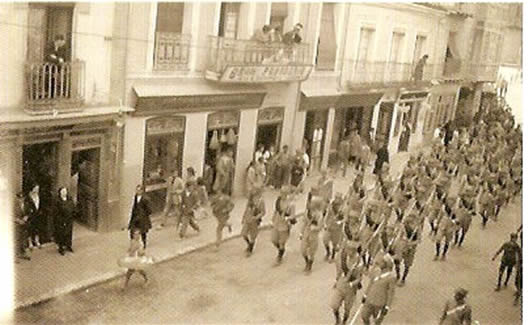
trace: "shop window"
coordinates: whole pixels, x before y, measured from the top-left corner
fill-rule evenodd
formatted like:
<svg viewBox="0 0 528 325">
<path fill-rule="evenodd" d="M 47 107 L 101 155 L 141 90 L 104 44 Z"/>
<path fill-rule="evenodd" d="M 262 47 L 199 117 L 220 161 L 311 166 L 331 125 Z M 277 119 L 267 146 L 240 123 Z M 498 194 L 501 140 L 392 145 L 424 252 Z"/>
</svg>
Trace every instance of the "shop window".
<svg viewBox="0 0 528 325">
<path fill-rule="evenodd" d="M 329 70 L 333 71 L 335 67 L 337 45 L 336 30 L 337 30 L 338 16 L 337 6 L 332 3 L 323 3 L 321 19 L 321 24 L 318 42 L 316 58 L 316 70 Z"/>
<path fill-rule="evenodd" d="M 219 29 L 218 36 L 227 38 L 236 39 L 237 35 L 240 11 L 240 3 L 228 2 L 222 2 L 220 12 Z"/>
</svg>

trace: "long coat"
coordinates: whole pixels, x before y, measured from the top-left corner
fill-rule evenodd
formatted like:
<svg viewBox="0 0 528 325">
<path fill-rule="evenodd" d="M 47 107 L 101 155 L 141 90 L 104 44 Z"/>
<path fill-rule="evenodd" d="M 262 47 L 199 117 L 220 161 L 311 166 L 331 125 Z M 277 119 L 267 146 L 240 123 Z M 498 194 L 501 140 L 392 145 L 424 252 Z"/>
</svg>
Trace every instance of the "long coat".
<svg viewBox="0 0 528 325">
<path fill-rule="evenodd" d="M 152 227 L 150 216 L 152 212 L 150 207 L 144 196 L 138 203 L 137 196 L 134 196 L 134 203 L 132 209 L 131 218 L 128 227 L 129 230 L 136 229 L 140 229 L 141 233 L 145 233 L 149 231 Z"/>
<path fill-rule="evenodd" d="M 383 147 L 378 150 L 376 154 L 377 156 L 375 163 L 374 174 L 378 174 L 380 172 L 383 165 L 383 163 L 389 163 L 389 154 L 387 148 L 383 146 Z"/>
<path fill-rule="evenodd" d="M 56 202 L 55 211 L 55 239 L 58 244 L 71 245 L 72 237 L 73 222 L 75 207 L 72 199 L 69 196 L 65 201 L 59 198 Z"/>
</svg>

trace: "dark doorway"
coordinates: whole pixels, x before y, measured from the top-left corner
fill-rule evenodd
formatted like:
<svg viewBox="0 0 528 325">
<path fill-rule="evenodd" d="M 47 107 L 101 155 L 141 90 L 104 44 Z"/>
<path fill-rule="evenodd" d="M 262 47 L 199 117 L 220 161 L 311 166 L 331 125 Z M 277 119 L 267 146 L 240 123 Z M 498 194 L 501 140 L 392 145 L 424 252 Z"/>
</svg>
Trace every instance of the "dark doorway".
<svg viewBox="0 0 528 325">
<path fill-rule="evenodd" d="M 377 128 L 376 135 L 376 145 L 382 144 L 386 146 L 388 145 L 389 141 L 392 118 L 394 107 L 394 103 L 381 103 L 380 108 Z"/>
<path fill-rule="evenodd" d="M 58 146 L 56 142 L 43 143 L 26 145 L 23 146 L 23 172 L 22 189 L 26 195 L 35 185 L 39 185 L 40 189 L 40 195 L 42 211 L 43 215 L 46 219 L 46 232 L 40 238 L 40 243 L 51 242 L 53 234 L 53 200 L 56 186 L 58 166 Z"/>
<path fill-rule="evenodd" d="M 276 124 L 272 124 L 258 125 L 257 129 L 256 144 L 255 150 L 260 144 L 264 145 L 265 149 L 270 149 L 272 145 L 276 149 L 279 144 L 279 137 L 281 124 L 277 123 Z"/>
<path fill-rule="evenodd" d="M 100 148 L 96 148 L 77 151 L 72 153 L 72 185 L 71 194 L 74 200 L 77 204 L 77 211 L 76 220 L 80 223 L 86 226 L 93 231 L 97 231 L 98 221 L 99 189 L 100 157 Z"/>
<path fill-rule="evenodd" d="M 328 109 L 323 110 L 318 110 L 308 111 L 306 115 L 306 119 L 304 136 L 305 142 L 307 145 L 307 151 L 310 158 L 311 170 L 318 170 L 321 165 L 324 148 L 325 137 L 328 114 Z"/>
</svg>

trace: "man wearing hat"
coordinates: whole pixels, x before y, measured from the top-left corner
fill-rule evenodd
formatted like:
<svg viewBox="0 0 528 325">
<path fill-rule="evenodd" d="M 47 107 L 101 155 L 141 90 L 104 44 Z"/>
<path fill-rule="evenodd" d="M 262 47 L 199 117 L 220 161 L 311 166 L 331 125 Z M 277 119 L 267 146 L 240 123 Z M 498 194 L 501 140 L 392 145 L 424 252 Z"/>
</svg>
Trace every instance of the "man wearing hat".
<svg viewBox="0 0 528 325">
<path fill-rule="evenodd" d="M 442 315 L 440 321 L 440 325 L 467 325 L 471 324 L 472 320 L 472 312 L 471 307 L 467 304 L 465 300 L 468 293 L 467 289 L 459 288 L 455 290 L 454 299 L 448 300 L 446 304 Z"/>
<path fill-rule="evenodd" d="M 279 197 L 275 200 L 275 209 L 272 221 L 273 225 L 271 236 L 271 241 L 278 251 L 277 264 L 281 264 L 285 250 L 285 246 L 288 239 L 289 239 L 291 226 L 296 223 L 295 214 L 295 205 L 291 198 L 291 191 L 289 186 L 282 186 Z"/>
<path fill-rule="evenodd" d="M 396 277 L 393 271 L 393 263 L 391 258 L 386 255 L 379 263 L 380 270 L 376 270 L 374 273 L 362 299 L 363 307 L 361 315 L 364 324 L 367 325 L 371 324 L 370 319 L 374 318 L 375 324 L 381 324 L 384 318 L 390 309 L 395 291 Z"/>
<path fill-rule="evenodd" d="M 254 247 L 258 234 L 259 229 L 258 228 L 262 220 L 266 213 L 266 210 L 264 201 L 262 198 L 262 189 L 257 188 L 253 190 L 250 194 L 249 198 L 242 220 L 242 228 L 241 235 L 244 239 L 248 245 L 246 251 L 248 257 L 252 254 Z"/>
<path fill-rule="evenodd" d="M 496 289 L 494 290 L 499 291 L 501 288 L 501 283 L 503 274 L 506 269 L 506 278 L 503 286 L 507 286 L 509 280 L 514 266 L 517 264 L 518 258 L 520 261 L 521 255 L 521 249 L 517 242 L 518 237 L 516 233 L 510 233 L 510 241 L 503 244 L 493 257 L 492 260 L 493 262 L 499 254 L 503 253 L 499 270 L 499 275 Z"/>
<path fill-rule="evenodd" d="M 217 218 L 216 239 L 216 247 L 218 248 L 222 240 L 223 228 L 227 227 L 229 232 L 233 231 L 231 225 L 228 221 L 230 217 L 230 214 L 234 207 L 234 204 L 230 196 L 227 193 L 221 192 L 215 196 L 211 205 L 213 214 Z"/>
<path fill-rule="evenodd" d="M 359 263 L 354 263 L 352 267 L 348 269 L 347 263 L 343 263 L 343 271 L 339 277 L 339 274 L 335 285 L 331 301 L 331 308 L 335 317 L 336 325 L 342 324 L 347 325 L 350 311 L 355 301 L 357 291 L 362 288 L 361 280 L 364 269 L 363 265 Z M 344 306 L 343 315 L 343 319 L 341 323 L 339 310 L 342 304 Z"/>
</svg>

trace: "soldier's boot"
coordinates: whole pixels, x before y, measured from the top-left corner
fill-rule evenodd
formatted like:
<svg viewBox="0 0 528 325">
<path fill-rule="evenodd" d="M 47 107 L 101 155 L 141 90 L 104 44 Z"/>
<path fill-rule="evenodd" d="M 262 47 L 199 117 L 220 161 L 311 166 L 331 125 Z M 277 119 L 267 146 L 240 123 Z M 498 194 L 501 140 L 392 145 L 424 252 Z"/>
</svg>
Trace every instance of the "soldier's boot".
<svg viewBox="0 0 528 325">
<path fill-rule="evenodd" d="M 335 319 L 335 323 L 336 325 L 340 325 L 341 323 L 339 312 L 339 310 L 335 310 L 333 311 Z"/>
<path fill-rule="evenodd" d="M 277 259 L 277 263 L 280 264 L 282 262 L 284 253 L 285 253 L 285 249 L 283 248 L 284 249 L 279 248 L 278 253 Z"/>
<path fill-rule="evenodd" d="M 465 239 L 466 231 L 462 231 L 458 244 L 458 247 L 461 247 L 464 240 Z"/>
<path fill-rule="evenodd" d="M 445 259 L 446 257 L 447 252 L 449 248 L 449 244 L 446 242 L 444 245 L 442 256 L 442 259 Z"/>
<path fill-rule="evenodd" d="M 409 267 L 406 265 L 405 264 L 404 273 L 403 271 L 403 276 L 400 283 L 401 283 L 402 287 L 405 284 L 406 278 L 408 275 L 409 271 Z"/>
<path fill-rule="evenodd" d="M 303 255 L 303 257 L 305 261 L 305 265 L 304 272 L 307 272 L 308 271 L 308 267 L 309 261 L 307 256 Z"/>
<path fill-rule="evenodd" d="M 348 311 L 345 310 L 343 318 L 343 320 L 342 324 L 346 325 L 349 317 L 349 315 Z"/>
<path fill-rule="evenodd" d="M 307 257 L 308 262 L 307 267 L 307 272 L 311 272 L 313 264 L 313 260 L 312 260 L 308 258 Z"/>
<path fill-rule="evenodd" d="M 331 250 L 329 245 L 325 245 L 326 254 L 325 256 L 325 260 L 329 260 L 331 255 Z"/>
<path fill-rule="evenodd" d="M 439 258 L 440 254 L 441 244 L 437 242 L 435 245 L 436 245 L 436 254 L 434 260 L 437 260 Z"/>
<path fill-rule="evenodd" d="M 400 263 L 395 263 L 395 267 L 397 278 L 397 280 L 400 280 L 401 273 L 400 270 L 401 272 L 400 267 Z"/>
<path fill-rule="evenodd" d="M 507 287 L 508 285 L 509 280 L 511 276 L 512 271 L 510 270 L 512 269 L 507 269 L 506 272 L 506 278 L 504 283 L 504 287 Z"/>
<path fill-rule="evenodd" d="M 334 260 L 335 259 L 336 251 L 337 253 L 337 248 L 334 247 L 332 251 L 331 258 L 331 260 Z"/>
</svg>

